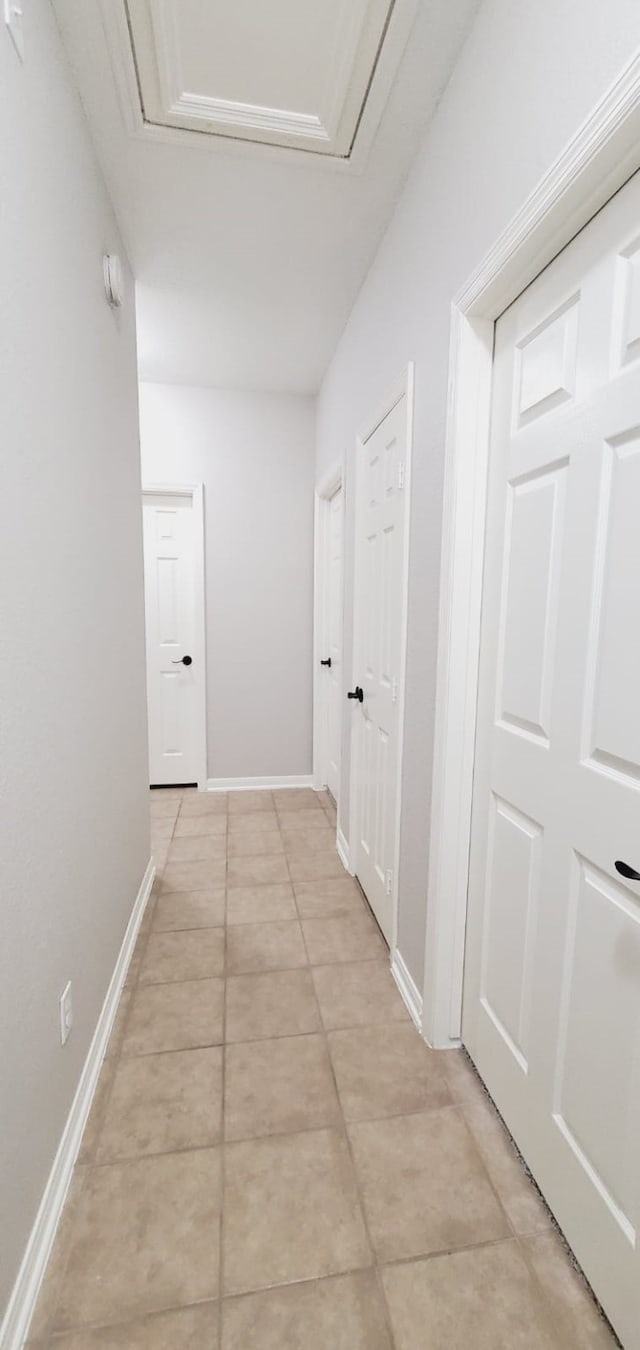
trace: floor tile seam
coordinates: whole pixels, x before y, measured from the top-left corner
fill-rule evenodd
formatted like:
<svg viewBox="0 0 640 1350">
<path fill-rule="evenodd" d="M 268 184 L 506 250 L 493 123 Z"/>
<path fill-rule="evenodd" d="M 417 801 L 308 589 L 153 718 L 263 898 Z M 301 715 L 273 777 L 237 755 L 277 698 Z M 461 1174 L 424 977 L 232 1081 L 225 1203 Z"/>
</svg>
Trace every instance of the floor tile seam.
<svg viewBox="0 0 640 1350">
<path fill-rule="evenodd" d="M 377 1254 L 370 1227 L 364 1198 L 364 1194 L 357 1167 L 344 1106 L 340 1092 L 333 1058 L 331 1054 L 328 1031 L 325 1027 L 325 1034 L 328 1054 L 332 1077 L 342 1119 L 343 1127 L 358 1204 L 361 1215 L 367 1242 L 371 1256 L 376 1284 L 382 1298 L 382 1306 L 384 1310 L 386 1327 L 391 1347 L 396 1345 L 389 1308 L 381 1279 Z"/>
<path fill-rule="evenodd" d="M 187 1303 L 171 1304 L 145 1312 L 136 1314 L 132 1317 L 110 1321 L 73 1323 L 52 1332 L 49 1340 L 34 1342 L 39 1350 L 54 1350 L 61 1337 L 75 1335 L 86 1332 L 109 1331 L 126 1328 L 141 1318 L 159 1318 L 169 1313 L 183 1312 L 191 1309 L 217 1305 L 222 1300 L 219 1298 L 205 1298 L 192 1301 Z M 31 1343 L 27 1340 L 24 1350 L 29 1350 Z"/>
<path fill-rule="evenodd" d="M 93 1172 L 100 1173 L 112 1168 L 121 1168 L 144 1162 L 170 1157 L 215 1152 L 222 1149 L 224 1141 L 221 1131 L 220 1137 L 215 1140 L 204 1143 L 193 1143 L 171 1148 L 164 1148 L 140 1153 L 124 1154 L 94 1161 L 87 1165 L 87 1170 Z"/>
</svg>

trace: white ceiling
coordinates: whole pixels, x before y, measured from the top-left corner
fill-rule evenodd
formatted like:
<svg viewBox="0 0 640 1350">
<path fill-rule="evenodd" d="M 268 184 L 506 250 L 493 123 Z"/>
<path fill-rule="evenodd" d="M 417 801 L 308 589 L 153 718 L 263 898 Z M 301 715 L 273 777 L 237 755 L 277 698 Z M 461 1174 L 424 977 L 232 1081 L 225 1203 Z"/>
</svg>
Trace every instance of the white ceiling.
<svg viewBox="0 0 640 1350">
<path fill-rule="evenodd" d="M 480 0 L 88 0 L 86 0 L 53 0 L 137 280 L 140 376 L 147 380 L 312 393 L 317 389 L 397 199 L 420 138 L 446 81 Z"/>
</svg>

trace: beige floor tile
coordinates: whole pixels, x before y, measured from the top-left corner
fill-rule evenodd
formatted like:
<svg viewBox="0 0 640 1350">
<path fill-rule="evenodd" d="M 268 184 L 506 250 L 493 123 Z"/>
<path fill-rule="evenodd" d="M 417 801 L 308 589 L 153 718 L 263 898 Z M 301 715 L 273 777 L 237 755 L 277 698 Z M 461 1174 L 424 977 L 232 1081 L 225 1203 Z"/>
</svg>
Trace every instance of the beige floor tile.
<svg viewBox="0 0 640 1350">
<path fill-rule="evenodd" d="M 445 1067 L 452 1095 L 455 1101 L 462 1103 L 482 1101 L 486 1095 L 480 1080 L 473 1067 L 469 1058 L 463 1049 L 442 1052 L 445 1056 Z"/>
<path fill-rule="evenodd" d="M 277 810 L 283 815 L 289 812 L 322 808 L 318 793 L 312 788 L 294 788 L 292 789 L 279 789 L 273 792 L 274 799 Z"/>
<path fill-rule="evenodd" d="M 448 1108 L 348 1126 L 372 1241 L 380 1261 L 390 1261 L 495 1240 L 510 1234 L 509 1224 L 496 1198 L 467 1127 L 457 1108 Z"/>
<path fill-rule="evenodd" d="M 229 862 L 227 883 L 230 888 L 289 882 L 289 873 L 284 856 L 266 857 L 260 856 L 256 857 L 231 858 Z"/>
<path fill-rule="evenodd" d="M 335 852 L 335 832 L 328 825 L 323 828 L 305 829 L 282 828 L 282 835 L 286 852 L 291 856 L 296 856 L 326 852 Z"/>
<path fill-rule="evenodd" d="M 175 825 L 174 840 L 204 836 L 223 837 L 227 834 L 227 818 L 225 813 L 219 812 L 201 814 L 180 815 Z"/>
<path fill-rule="evenodd" d="M 239 924 L 229 927 L 227 934 L 227 973 L 232 974 L 304 967 L 308 963 L 300 925 L 297 920 L 287 920 L 280 922 L 276 921 L 254 924 Z"/>
<path fill-rule="evenodd" d="M 151 820 L 157 819 L 168 818 L 173 820 L 177 817 L 181 802 L 177 799 L 166 798 L 151 794 L 149 807 Z"/>
<path fill-rule="evenodd" d="M 228 794 L 221 792 L 197 792 L 183 797 L 180 814 L 182 818 L 213 814 L 227 815 Z"/>
<path fill-rule="evenodd" d="M 303 1034 L 321 1030 L 321 1022 L 310 972 L 306 970 L 290 970 L 257 974 L 230 976 L 227 981 L 226 1038 L 229 1043 Z"/>
<path fill-rule="evenodd" d="M 383 1024 L 400 1021 L 409 1021 L 409 1015 L 392 978 L 386 961 L 347 963 L 314 968 L 312 975 L 322 1014 L 324 1024 L 327 1029 L 339 1029 L 355 1026 Z"/>
<path fill-rule="evenodd" d="M 281 828 L 283 832 L 299 833 L 305 831 L 324 833 L 329 829 L 326 812 L 317 804 L 310 808 L 291 810 L 278 808 L 278 816 Z M 335 846 L 335 829 L 333 835 L 333 842 Z"/>
<path fill-rule="evenodd" d="M 107 1045 L 106 1056 L 110 1057 L 119 1055 L 121 1051 L 132 997 L 132 990 L 125 988 L 120 997 L 110 1037 Z"/>
<path fill-rule="evenodd" d="M 559 1350 L 547 1323 L 542 1301 L 515 1242 L 511 1241 L 423 1261 L 400 1265 L 383 1271 L 383 1282 L 390 1311 L 397 1350 L 489 1350 Z"/>
<path fill-rule="evenodd" d="M 323 965 L 341 962 L 369 961 L 384 956 L 387 950 L 376 924 L 364 910 L 354 916 L 310 919 L 302 921 L 303 934 L 310 962 L 315 965 Z"/>
<path fill-rule="evenodd" d="M 226 835 L 210 834 L 204 834 L 185 837 L 174 838 L 168 850 L 167 859 L 169 864 L 197 861 L 215 860 L 220 861 L 226 860 Z"/>
<path fill-rule="evenodd" d="M 214 927 L 223 925 L 225 920 L 225 888 L 208 888 L 200 890 L 160 894 L 153 917 L 152 926 L 155 931 L 173 931 Z"/>
<path fill-rule="evenodd" d="M 535 1274 L 552 1317 L 561 1350 L 614 1350 L 618 1342 L 601 1314 L 585 1281 L 573 1265 L 561 1241 L 554 1232 L 522 1240 L 521 1247 Z"/>
<path fill-rule="evenodd" d="M 181 931 L 154 932 L 150 934 L 140 971 L 140 984 L 152 984 L 203 979 L 224 973 L 225 935 L 222 926 L 212 928 Z"/>
<path fill-rule="evenodd" d="M 150 831 L 151 843 L 169 840 L 174 832 L 174 824 L 173 817 L 157 816 L 151 816 Z"/>
<path fill-rule="evenodd" d="M 221 886 L 225 885 L 226 879 L 226 864 L 224 860 L 208 860 L 177 863 L 167 863 L 164 871 L 161 892 L 182 892 Z"/>
<path fill-rule="evenodd" d="M 115 1055 L 104 1059 L 87 1121 L 85 1126 L 77 1159 L 77 1163 L 81 1165 L 91 1162 L 94 1157 L 99 1136 L 104 1120 L 111 1091 L 117 1061 Z"/>
<path fill-rule="evenodd" d="M 57 1307 L 72 1240 L 82 1192 L 88 1172 L 86 1168 L 77 1166 L 74 1170 L 61 1217 L 55 1236 L 53 1246 L 37 1300 L 29 1331 L 29 1344 L 33 1342 L 43 1345 L 47 1345 Z"/>
<path fill-rule="evenodd" d="M 324 810 L 328 820 L 335 830 L 337 823 L 337 808 L 331 803 L 328 805 L 324 805 Z"/>
<path fill-rule="evenodd" d="M 244 790 L 229 793 L 228 806 L 230 816 L 252 812 L 273 811 L 274 807 L 273 794 L 267 790 Z"/>
<path fill-rule="evenodd" d="M 284 854 L 284 845 L 278 830 L 266 832 L 250 831 L 230 835 L 228 842 L 228 853 L 229 859 L 248 857 L 264 857 Z"/>
<path fill-rule="evenodd" d="M 219 1318 L 217 1303 L 210 1302 L 202 1305 L 147 1316 L 128 1323 L 55 1336 L 51 1342 L 50 1350 L 218 1350 L 219 1342 L 218 1322 Z"/>
<path fill-rule="evenodd" d="M 216 1044 L 222 1041 L 222 1026 L 224 982 L 221 978 L 188 982 L 138 987 L 133 999 L 123 1044 L 123 1054 L 131 1056 Z"/>
<path fill-rule="evenodd" d="M 226 1145 L 223 1244 L 224 1293 L 231 1294 L 352 1270 L 369 1265 L 371 1258 L 346 1141 L 338 1131 L 324 1130 Z"/>
<path fill-rule="evenodd" d="M 223 1303 L 222 1350 L 392 1350 L 386 1319 L 386 1311 L 373 1271 L 363 1272 L 277 1288 L 228 1300 Z"/>
<path fill-rule="evenodd" d="M 529 1234 L 545 1231 L 551 1228 L 551 1216 L 535 1187 L 530 1180 L 498 1115 L 487 1096 L 462 1105 L 463 1115 L 479 1149 L 498 1195 L 516 1233 Z"/>
<path fill-rule="evenodd" d="M 221 1135 L 222 1098 L 222 1048 L 215 1047 L 149 1055 L 119 1062 L 96 1153 L 96 1163 L 106 1163 L 157 1153 L 210 1146 L 219 1142 Z"/>
<path fill-rule="evenodd" d="M 374 1119 L 437 1108 L 450 1104 L 451 1098 L 440 1054 L 427 1047 L 412 1024 L 399 1023 L 395 1025 L 351 1029 L 329 1033 L 329 1047 L 345 1118 L 352 1121 Z"/>
<path fill-rule="evenodd" d="M 233 814 L 229 816 L 228 823 L 229 839 L 242 837 L 251 834 L 279 833 L 279 824 L 277 814 L 272 810 L 265 810 L 258 812 L 253 811 Z"/>
<path fill-rule="evenodd" d="M 229 890 L 227 896 L 227 921 L 229 926 L 248 923 L 257 923 L 275 920 L 297 920 L 297 912 L 291 884 L 279 884 L 237 887 Z"/>
<path fill-rule="evenodd" d="M 170 1154 L 91 1170 L 80 1197 L 69 1257 L 55 1320 L 56 1330 L 66 1330 L 87 1324 L 127 1320 L 151 1312 L 217 1297 L 219 1282 L 219 1234 L 220 1174 L 219 1149 Z"/>
<path fill-rule="evenodd" d="M 340 1123 L 340 1110 L 324 1035 L 307 1035 L 227 1046 L 225 1053 L 225 1138 L 239 1139 L 319 1128 Z"/>
<path fill-rule="evenodd" d="M 290 855 L 288 859 L 290 876 L 293 882 L 344 879 L 347 873 L 334 848 L 325 852 L 302 855 Z"/>
<path fill-rule="evenodd" d="M 308 882 L 297 882 L 294 886 L 297 907 L 301 918 L 314 918 L 345 917 L 354 913 L 361 914 L 367 912 L 362 894 L 356 882 L 346 875 L 338 880 L 324 880 Z"/>
</svg>

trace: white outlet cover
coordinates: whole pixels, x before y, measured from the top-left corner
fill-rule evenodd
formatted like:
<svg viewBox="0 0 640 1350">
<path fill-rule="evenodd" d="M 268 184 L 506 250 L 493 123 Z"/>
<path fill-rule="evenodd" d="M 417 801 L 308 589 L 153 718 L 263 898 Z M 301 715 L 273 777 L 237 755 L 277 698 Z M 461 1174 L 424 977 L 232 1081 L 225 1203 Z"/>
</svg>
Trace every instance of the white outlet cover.
<svg viewBox="0 0 640 1350">
<path fill-rule="evenodd" d="M 20 61 L 24 61 L 24 42 L 23 13 L 21 0 L 4 0 L 4 19 Z"/>
</svg>

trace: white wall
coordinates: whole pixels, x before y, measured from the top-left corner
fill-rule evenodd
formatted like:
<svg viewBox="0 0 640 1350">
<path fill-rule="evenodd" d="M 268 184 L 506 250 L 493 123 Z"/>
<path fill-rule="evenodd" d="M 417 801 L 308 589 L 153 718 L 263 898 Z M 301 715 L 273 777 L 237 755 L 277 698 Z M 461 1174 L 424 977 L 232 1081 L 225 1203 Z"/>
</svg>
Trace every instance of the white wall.
<svg viewBox="0 0 640 1350">
<path fill-rule="evenodd" d="M 177 385 L 142 384 L 139 392 L 144 482 L 204 482 L 205 494 L 207 658 L 208 777 L 229 778 L 304 775 L 312 773 L 312 687 L 314 401 L 305 397 L 228 391 Z"/>
<path fill-rule="evenodd" d="M 411 359 L 416 363 L 415 439 L 409 610 L 409 638 L 399 925 L 399 948 L 418 986 L 422 988 L 434 713 L 443 458 L 451 298 L 640 43 L 640 7 L 636 0 L 544 0 L 522 5 L 510 0 L 485 0 L 326 376 L 319 399 L 317 478 L 342 454 L 347 462 L 347 502 L 352 504 L 354 436 Z M 348 837 L 348 719 L 345 719 L 342 825 Z M 346 632 L 350 631 L 352 611 L 352 558 L 347 556 Z"/>
<path fill-rule="evenodd" d="M 20 65 L 4 25 L 0 24 L 0 416 L 1 420 L 0 561 L 0 850 L 2 930 L 0 948 L 0 1317 L 16 1275 L 54 1157 L 129 917 L 149 857 L 134 308 L 130 277 L 125 308 L 117 317 L 106 305 L 102 282 L 102 253 L 123 249 L 67 71 L 50 4 L 37 0 L 25 6 L 25 64 Z M 73 981 L 74 1025 L 66 1047 L 59 1047 L 58 999 L 68 978 Z"/>
</svg>

